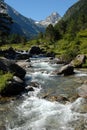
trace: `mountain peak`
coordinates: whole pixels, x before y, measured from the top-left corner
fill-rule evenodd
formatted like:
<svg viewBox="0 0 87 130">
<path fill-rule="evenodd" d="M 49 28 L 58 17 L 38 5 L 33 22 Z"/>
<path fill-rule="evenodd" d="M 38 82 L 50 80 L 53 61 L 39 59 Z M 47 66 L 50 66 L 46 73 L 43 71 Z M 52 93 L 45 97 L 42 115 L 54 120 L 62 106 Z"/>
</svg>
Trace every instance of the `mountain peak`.
<svg viewBox="0 0 87 130">
<path fill-rule="evenodd" d="M 46 18 L 46 19 L 39 22 L 40 24 L 44 26 L 48 26 L 50 24 L 55 25 L 61 18 L 61 16 L 56 12 L 52 12 L 54 13 L 50 13 L 52 14 L 47 17 Z"/>
<path fill-rule="evenodd" d="M 56 12 L 52 12 L 54 13 L 52 13 L 50 14 L 54 16 L 58 16 L 60 15 Z"/>
</svg>

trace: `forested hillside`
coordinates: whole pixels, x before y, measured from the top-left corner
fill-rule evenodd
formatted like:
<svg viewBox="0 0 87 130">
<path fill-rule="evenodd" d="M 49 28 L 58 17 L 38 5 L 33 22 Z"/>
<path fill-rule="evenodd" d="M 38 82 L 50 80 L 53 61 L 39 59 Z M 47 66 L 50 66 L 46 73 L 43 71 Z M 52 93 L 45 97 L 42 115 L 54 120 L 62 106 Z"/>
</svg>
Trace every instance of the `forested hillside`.
<svg viewBox="0 0 87 130">
<path fill-rule="evenodd" d="M 45 44 L 43 46 L 49 51 L 54 52 L 57 56 L 62 55 L 65 59 L 65 57 L 69 59 L 69 60 L 76 56 L 78 54 L 87 54 L 87 0 L 80 0 L 76 3 L 71 7 L 70 7 L 62 18 L 54 27 L 51 25 L 50 25 L 46 28 L 45 35 L 44 33 L 43 38 L 39 39 L 45 40 Z M 47 41 L 47 45 L 46 43 Z"/>
<path fill-rule="evenodd" d="M 63 34 L 68 33 L 68 34 L 72 36 L 70 37 L 75 37 L 77 32 L 80 32 L 78 31 L 83 30 L 87 28 L 87 1 L 85 0 L 78 0 L 80 1 L 75 4 L 70 8 L 68 10 L 65 14 L 61 21 L 59 22 L 61 23 L 56 24 L 55 28 L 57 28 L 60 32 L 60 34 L 62 30 Z"/>
</svg>

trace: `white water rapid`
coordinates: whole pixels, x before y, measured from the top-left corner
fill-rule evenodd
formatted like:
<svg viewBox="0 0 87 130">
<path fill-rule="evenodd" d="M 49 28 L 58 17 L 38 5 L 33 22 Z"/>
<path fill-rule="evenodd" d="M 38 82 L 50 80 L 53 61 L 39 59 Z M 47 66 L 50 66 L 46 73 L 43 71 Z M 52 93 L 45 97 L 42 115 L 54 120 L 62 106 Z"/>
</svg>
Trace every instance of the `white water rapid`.
<svg viewBox="0 0 87 130">
<path fill-rule="evenodd" d="M 5 118 L 6 130 L 87 130 L 87 99 L 82 98 L 78 98 L 73 102 L 67 102 L 66 104 L 60 103 L 56 101 L 52 102 L 45 99 L 41 98 L 40 94 L 42 93 L 48 92 L 48 90 L 51 90 L 52 94 L 56 94 L 57 95 L 61 93 L 63 95 L 65 94 L 67 97 L 70 93 L 72 95 L 75 91 L 76 87 L 80 86 L 79 85 L 79 84 L 75 82 L 76 78 L 83 76 L 87 76 L 87 73 L 80 73 L 80 72 L 73 76 L 66 77 L 58 76 L 52 76 L 50 75 L 52 71 L 59 67 L 61 65 L 52 64 L 50 63 L 48 58 L 43 58 L 41 59 L 31 59 L 32 67 L 27 70 L 26 80 L 27 84 L 31 81 L 36 82 L 37 82 L 41 85 L 37 88 L 33 88 L 35 89 L 35 91 L 29 92 L 21 97 L 15 101 L 11 101 L 8 106 L 9 110 L 9 112 L 4 114 L 6 115 L 3 117 Z"/>
</svg>

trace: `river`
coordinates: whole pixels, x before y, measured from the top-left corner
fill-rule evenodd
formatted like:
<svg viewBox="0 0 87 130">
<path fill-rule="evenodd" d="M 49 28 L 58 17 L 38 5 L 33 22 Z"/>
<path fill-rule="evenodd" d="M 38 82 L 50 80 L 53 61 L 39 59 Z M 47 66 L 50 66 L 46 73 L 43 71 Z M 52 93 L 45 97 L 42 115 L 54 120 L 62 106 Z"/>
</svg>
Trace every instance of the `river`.
<svg viewBox="0 0 87 130">
<path fill-rule="evenodd" d="M 0 125 L 3 126 L 1 130 L 87 130 L 87 99 L 82 98 L 80 97 L 75 100 L 76 101 L 70 102 L 66 102 L 65 104 L 57 101 L 52 101 L 42 98 L 46 93 L 48 93 L 52 96 L 57 95 L 55 96 L 61 95 L 69 98 L 75 95 L 76 95 L 76 90 L 81 84 L 79 81 L 82 79 L 86 79 L 87 77 L 87 71 L 77 70 L 75 70 L 76 74 L 72 76 L 65 76 L 67 77 L 59 76 L 55 76 L 51 74 L 51 72 L 59 68 L 61 65 L 49 62 L 49 58 L 31 58 L 31 63 L 32 67 L 31 68 L 27 68 L 27 73 L 25 77 L 25 79 L 28 86 L 30 82 L 37 82 L 39 85 L 39 87 L 33 89 L 35 90 L 24 94 L 23 94 L 15 100 L 11 100 L 10 102 L 5 102 L 0 104 Z"/>
</svg>

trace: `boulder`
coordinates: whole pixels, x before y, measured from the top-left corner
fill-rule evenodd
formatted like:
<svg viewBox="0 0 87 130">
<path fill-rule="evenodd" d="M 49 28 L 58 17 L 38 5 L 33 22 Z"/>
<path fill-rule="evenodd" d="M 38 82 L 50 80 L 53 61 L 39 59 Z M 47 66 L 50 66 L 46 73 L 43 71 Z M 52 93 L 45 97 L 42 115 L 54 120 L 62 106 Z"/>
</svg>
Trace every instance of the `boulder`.
<svg viewBox="0 0 87 130">
<path fill-rule="evenodd" d="M 22 93 L 25 89 L 25 85 L 23 81 L 18 77 L 14 76 L 13 79 L 14 80 L 9 81 L 7 86 L 2 90 L 0 94 L 3 96 L 13 96 L 21 94 L 21 91 Z"/>
<path fill-rule="evenodd" d="M 16 60 L 24 60 L 29 59 L 29 54 L 19 54 L 16 56 Z"/>
<path fill-rule="evenodd" d="M 11 59 L 15 59 L 16 53 L 16 51 L 11 47 L 8 49 L 3 51 L 3 56 L 6 58 Z"/>
<path fill-rule="evenodd" d="M 39 55 L 41 53 L 41 49 L 37 46 L 32 46 L 30 50 L 29 49 L 29 54 L 30 56 L 35 55 Z"/>
<path fill-rule="evenodd" d="M 78 96 L 85 98 L 87 98 L 87 84 L 83 84 L 82 86 L 77 89 L 77 92 Z"/>
<path fill-rule="evenodd" d="M 14 62 L 14 61 L 6 59 L 7 58 L 0 58 L 0 70 L 4 71 L 5 72 L 10 72 L 19 77 L 22 79 L 23 79 L 26 73 L 26 71 Z"/>
<path fill-rule="evenodd" d="M 78 68 L 83 66 L 81 65 L 85 63 L 86 56 L 81 54 L 82 55 L 77 55 L 75 59 L 70 62 L 71 65 Z"/>
<path fill-rule="evenodd" d="M 58 72 L 57 70 L 57 75 L 59 75 L 63 74 L 65 76 L 74 74 L 74 67 L 72 65 L 68 64 L 69 65 L 62 66 Z"/>
</svg>

